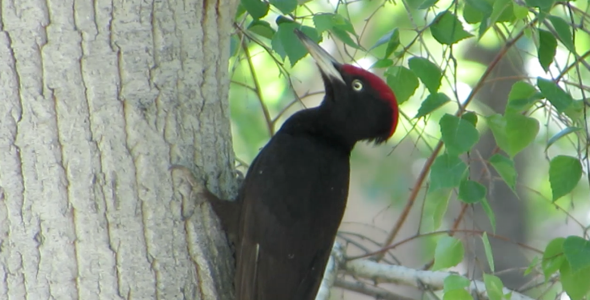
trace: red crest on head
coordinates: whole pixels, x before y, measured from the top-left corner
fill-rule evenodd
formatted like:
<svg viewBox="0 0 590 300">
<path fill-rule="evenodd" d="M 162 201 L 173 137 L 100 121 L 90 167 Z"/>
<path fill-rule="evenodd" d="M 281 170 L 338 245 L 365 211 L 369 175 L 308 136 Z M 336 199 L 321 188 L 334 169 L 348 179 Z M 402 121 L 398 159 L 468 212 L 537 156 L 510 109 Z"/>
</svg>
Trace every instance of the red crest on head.
<svg viewBox="0 0 590 300">
<path fill-rule="evenodd" d="M 343 72 L 353 76 L 357 76 L 363 78 L 370 86 L 370 87 L 378 92 L 382 100 L 388 102 L 393 112 L 393 123 L 389 135 L 390 136 L 393 134 L 397 126 L 399 113 L 397 101 L 395 96 L 393 92 L 389 86 L 380 78 L 376 75 L 368 71 L 356 66 L 346 64 L 342 66 Z"/>
</svg>

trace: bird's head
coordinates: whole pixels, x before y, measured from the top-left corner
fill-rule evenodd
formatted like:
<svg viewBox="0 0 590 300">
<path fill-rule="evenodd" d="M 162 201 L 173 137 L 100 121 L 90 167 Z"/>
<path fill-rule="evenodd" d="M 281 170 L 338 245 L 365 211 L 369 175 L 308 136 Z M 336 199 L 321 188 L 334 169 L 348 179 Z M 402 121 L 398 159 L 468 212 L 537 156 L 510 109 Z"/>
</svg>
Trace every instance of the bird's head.
<svg viewBox="0 0 590 300">
<path fill-rule="evenodd" d="M 325 87 L 326 95 L 319 109 L 325 117 L 325 126 L 330 127 L 333 132 L 353 141 L 366 140 L 382 143 L 391 137 L 397 126 L 399 113 L 396 99 L 394 94 L 390 88 L 382 79 L 368 71 L 352 65 L 339 63 L 322 48 L 300 31 L 294 31 L 316 62 L 321 72 Z"/>
</svg>

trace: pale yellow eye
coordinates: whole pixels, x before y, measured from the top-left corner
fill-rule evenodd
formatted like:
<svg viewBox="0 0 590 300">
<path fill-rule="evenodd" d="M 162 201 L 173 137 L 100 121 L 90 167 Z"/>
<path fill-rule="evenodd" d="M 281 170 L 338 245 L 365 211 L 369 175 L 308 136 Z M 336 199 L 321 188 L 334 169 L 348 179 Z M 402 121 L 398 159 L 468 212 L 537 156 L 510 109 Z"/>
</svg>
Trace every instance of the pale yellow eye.
<svg viewBox="0 0 590 300">
<path fill-rule="evenodd" d="M 355 79 L 352 83 L 352 88 L 356 91 L 361 91 L 363 89 L 363 85 L 361 81 L 357 79 Z"/>
</svg>

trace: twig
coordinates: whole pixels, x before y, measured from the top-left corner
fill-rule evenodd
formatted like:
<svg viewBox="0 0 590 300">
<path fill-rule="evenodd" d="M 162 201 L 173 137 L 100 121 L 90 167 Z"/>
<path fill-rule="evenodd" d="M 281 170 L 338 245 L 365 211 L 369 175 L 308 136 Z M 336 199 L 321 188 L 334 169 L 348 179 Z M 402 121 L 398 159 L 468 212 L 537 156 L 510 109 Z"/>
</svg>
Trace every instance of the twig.
<svg viewBox="0 0 590 300">
<path fill-rule="evenodd" d="M 256 92 L 258 100 L 259 100 L 266 122 L 270 137 L 274 136 L 274 130 L 273 123 L 268 110 L 263 100 L 263 97 L 261 87 L 260 87 L 252 60 L 252 58 L 249 51 L 248 46 L 244 41 L 242 45 L 245 56 L 248 63 L 251 74 L 255 87 L 254 91 Z"/>
<path fill-rule="evenodd" d="M 438 142 L 438 143 L 433 152 L 426 162 L 419 176 L 412 189 L 412 191 L 400 216 L 384 242 L 384 247 L 391 245 L 409 215 L 410 211 L 414 204 L 417 196 L 426 178 L 435 159 L 442 148 L 443 144 L 442 140 Z M 495 67 L 513 45 L 524 35 L 524 31 L 521 31 L 518 35 L 504 45 L 504 46 L 490 64 L 480 79 L 467 98 L 464 105 L 460 106 L 459 109 L 455 115 L 460 116 L 464 113 L 466 108 L 473 100 L 475 96 L 483 86 L 487 78 Z M 375 257 L 377 261 L 381 260 L 383 257 L 383 253 L 381 253 Z M 534 19 L 531 23 L 537 22 Z"/>
<path fill-rule="evenodd" d="M 396 265 L 387 265 L 368 260 L 356 260 L 348 261 L 343 267 L 349 274 L 360 277 L 386 282 L 403 284 L 419 288 L 421 283 L 427 286 L 431 289 L 440 290 L 444 288 L 444 280 L 449 276 L 458 274 L 449 272 L 435 271 L 428 271 L 418 270 Z M 470 292 L 475 293 L 482 297 L 486 297 L 487 294 L 484 282 L 472 280 L 468 288 Z M 503 287 L 503 294 L 512 294 L 511 300 L 534 300 L 527 296 Z"/>
<path fill-rule="evenodd" d="M 353 282 L 342 279 L 336 279 L 335 286 L 348 290 L 356 292 L 373 297 L 377 299 L 392 300 L 412 300 L 412 298 L 409 298 L 389 292 L 389 291 L 372 286 L 360 281 L 355 281 Z"/>
<path fill-rule="evenodd" d="M 351 257 L 347 257 L 347 261 L 350 261 L 377 255 L 388 251 L 415 239 L 428 236 L 432 236 L 442 234 L 446 234 L 452 236 L 458 233 L 466 233 L 478 235 L 482 235 L 485 233 L 490 237 L 494 238 L 515 244 L 525 249 L 541 254 L 543 253 L 543 251 L 523 243 L 510 240 L 510 239 L 504 236 L 500 235 L 481 230 L 461 229 L 455 230 L 449 230 L 437 231 L 414 235 L 403 240 L 383 248 L 377 251 L 370 253 Z"/>
<path fill-rule="evenodd" d="M 315 300 L 326 300 L 330 299 L 330 289 L 334 284 L 336 280 L 338 273 L 338 268 L 344 260 L 344 254 L 342 246 L 336 241 L 333 246 L 332 252 L 325 270 L 321 285 Z"/>
</svg>

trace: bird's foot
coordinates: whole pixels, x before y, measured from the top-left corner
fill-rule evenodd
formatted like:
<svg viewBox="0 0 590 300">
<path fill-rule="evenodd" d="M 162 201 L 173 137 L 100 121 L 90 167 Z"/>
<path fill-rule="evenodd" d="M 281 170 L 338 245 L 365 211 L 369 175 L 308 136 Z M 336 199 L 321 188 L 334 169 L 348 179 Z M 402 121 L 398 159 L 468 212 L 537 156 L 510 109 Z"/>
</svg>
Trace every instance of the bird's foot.
<svg viewBox="0 0 590 300">
<path fill-rule="evenodd" d="M 195 200 L 197 205 L 203 204 L 207 199 L 210 192 L 207 188 L 204 180 L 197 179 L 197 177 L 193 171 L 187 167 L 182 165 L 172 164 L 169 169 L 172 173 L 173 178 L 177 178 L 184 181 L 188 183 L 191 188 L 190 194 L 190 198 Z"/>
<path fill-rule="evenodd" d="M 183 205 L 183 218 L 190 218 L 194 212 L 194 208 L 188 208 L 196 205 L 201 205 L 206 202 L 210 203 L 217 216 L 220 218 L 223 228 L 227 231 L 231 238 L 235 231 L 236 231 L 237 221 L 239 217 L 239 204 L 235 201 L 222 200 L 215 195 L 207 188 L 205 180 L 199 180 L 197 176 L 187 167 L 175 164 L 169 168 L 173 174 L 173 178 L 177 178 L 188 183 L 191 188 L 188 199 L 193 201 L 188 201 L 187 205 Z"/>
</svg>

